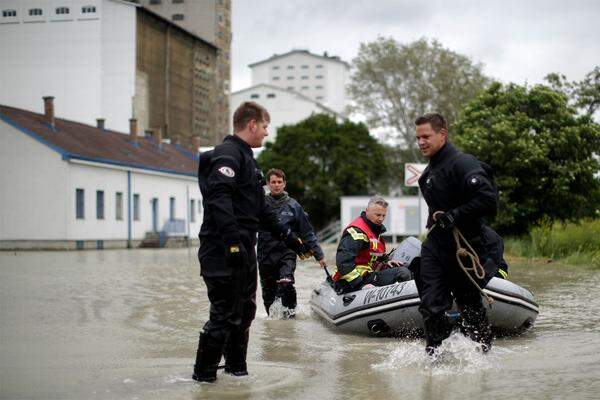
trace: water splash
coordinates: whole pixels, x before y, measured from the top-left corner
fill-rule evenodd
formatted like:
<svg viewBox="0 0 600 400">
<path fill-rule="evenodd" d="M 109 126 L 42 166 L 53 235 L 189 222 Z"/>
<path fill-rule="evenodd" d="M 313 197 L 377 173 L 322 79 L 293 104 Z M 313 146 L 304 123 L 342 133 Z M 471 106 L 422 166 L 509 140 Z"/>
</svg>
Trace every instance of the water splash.
<svg viewBox="0 0 600 400">
<path fill-rule="evenodd" d="M 490 352 L 485 354 L 481 352 L 477 344 L 460 333 L 456 332 L 442 343 L 433 357 L 427 355 L 424 350 L 424 343 L 420 341 L 402 341 L 391 348 L 383 362 L 370 366 L 375 370 L 394 370 L 409 369 L 419 371 L 423 374 L 436 376 L 443 375 L 457 375 L 478 373 L 484 370 L 489 370 L 496 367 L 500 359 L 507 353 L 512 353 L 511 350 L 494 346 Z"/>
</svg>

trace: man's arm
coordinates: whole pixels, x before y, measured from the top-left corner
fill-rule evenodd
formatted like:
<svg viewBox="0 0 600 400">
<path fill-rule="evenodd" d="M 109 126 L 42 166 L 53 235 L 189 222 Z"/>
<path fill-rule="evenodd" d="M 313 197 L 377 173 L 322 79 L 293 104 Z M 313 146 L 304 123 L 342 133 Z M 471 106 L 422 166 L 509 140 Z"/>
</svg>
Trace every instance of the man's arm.
<svg viewBox="0 0 600 400">
<path fill-rule="evenodd" d="M 223 238 L 226 245 L 230 246 L 240 242 L 240 235 L 237 220 L 233 210 L 233 203 L 232 198 L 235 191 L 240 170 L 240 164 L 234 151 L 226 146 L 221 146 L 216 149 L 211 162 L 210 171 L 206 179 L 207 191 L 206 202 L 206 206 L 213 217 L 220 234 Z"/>
<path fill-rule="evenodd" d="M 295 202 L 292 206 L 295 216 L 298 234 L 302 239 L 306 245 L 306 247 L 312 251 L 314 256 L 317 261 L 322 261 L 324 258 L 324 254 L 318 242 L 314 229 L 310 223 L 307 215 L 299 203 Z"/>
<path fill-rule="evenodd" d="M 450 211 L 455 221 L 466 220 L 473 220 L 492 215 L 496 212 L 497 204 L 497 193 L 488 176 L 477 159 L 472 156 L 468 155 L 460 159 L 455 166 L 455 170 L 460 190 L 464 195 L 466 201 L 454 209 Z"/>
<path fill-rule="evenodd" d="M 349 227 L 343 234 L 337 249 L 336 258 L 336 264 L 338 272 L 340 275 L 340 281 L 345 281 L 353 289 L 360 287 L 362 280 L 361 274 L 356 269 L 355 258 L 362 249 L 369 246 L 369 240 L 366 235 L 360 229 L 353 227 Z"/>
</svg>

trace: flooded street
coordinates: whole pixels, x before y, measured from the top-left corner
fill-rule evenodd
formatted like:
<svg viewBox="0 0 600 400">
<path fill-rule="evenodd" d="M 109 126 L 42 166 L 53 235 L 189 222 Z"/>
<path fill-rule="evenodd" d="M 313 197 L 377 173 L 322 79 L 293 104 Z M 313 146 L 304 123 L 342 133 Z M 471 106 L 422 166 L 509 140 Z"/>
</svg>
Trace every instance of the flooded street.
<svg viewBox="0 0 600 400">
<path fill-rule="evenodd" d="M 252 327 L 248 358 L 250 377 L 234 378 L 220 373 L 216 384 L 196 384 L 191 378 L 199 330 L 208 317 L 208 303 L 194 249 L 66 252 L 0 252 L 0 399 L 346 399 L 389 398 L 418 399 L 512 398 L 545 399 L 553 398 L 596 399 L 600 390 L 600 271 L 584 268 L 562 268 L 553 264 L 530 266 L 512 265 L 510 279 L 534 292 L 541 311 L 534 330 L 520 337 L 498 339 L 489 355 L 483 355 L 475 351 L 473 344 L 459 335 L 452 336 L 444 345 L 446 351 L 442 360 L 433 365 L 425 358 L 422 339 L 369 338 L 338 333 L 313 314 L 308 306 L 311 290 L 326 277 L 315 262 L 300 262 L 297 271 L 299 310 L 296 320 L 277 320 L 266 317 L 259 291 L 257 317 Z M 330 248 L 327 261 L 332 265 L 334 249 Z"/>
</svg>

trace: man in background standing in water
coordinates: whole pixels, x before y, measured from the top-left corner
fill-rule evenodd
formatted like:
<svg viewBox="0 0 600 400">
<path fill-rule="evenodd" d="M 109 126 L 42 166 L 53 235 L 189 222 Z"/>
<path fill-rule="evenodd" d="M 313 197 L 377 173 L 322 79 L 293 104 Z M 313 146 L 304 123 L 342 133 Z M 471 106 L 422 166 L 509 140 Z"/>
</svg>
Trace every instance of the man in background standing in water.
<svg viewBox="0 0 600 400">
<path fill-rule="evenodd" d="M 427 227 L 432 228 L 422 246 L 420 267 L 415 272 L 415 279 L 421 300 L 420 311 L 424 320 L 426 343 L 426 352 L 430 355 L 436 355 L 435 349 L 451 334 L 451 326 L 445 313 L 451 308 L 454 298 L 459 306 L 463 321 L 463 329 L 469 337 L 481 344 L 482 351 L 486 352 L 491 348 L 492 340 L 491 328 L 482 301 L 480 291 L 468 278 L 457 262 L 456 255 L 456 245 L 453 235 L 453 227 L 458 228 L 480 256 L 484 255 L 484 230 L 483 217 L 495 214 L 497 203 L 497 193 L 482 165 L 474 156 L 462 153 L 449 142 L 446 122 L 440 114 L 430 113 L 415 120 L 417 143 L 423 155 L 429 159 L 429 163 L 419 180 L 419 185 L 429 208 Z M 483 286 L 481 280 L 478 285 Z"/>
<path fill-rule="evenodd" d="M 235 376 L 248 375 L 246 360 L 250 326 L 255 316 L 256 306 L 255 298 L 257 281 L 255 245 L 259 223 L 263 223 L 272 233 L 298 254 L 304 256 L 308 251 L 292 231 L 278 225 L 276 215 L 265 201 L 264 178 L 254 158 L 252 148 L 259 148 L 266 136 L 270 118 L 266 109 L 254 102 L 245 102 L 238 107 L 233 116 L 234 134 L 226 137 L 222 143 L 200 157 L 198 179 L 203 198 L 204 220 L 199 234 L 200 246 L 198 254 L 201 270 L 210 303 L 210 317 L 200 333 L 193 378 L 197 381 L 212 382 L 216 380 L 217 367 L 223 355 L 225 359 L 225 372 Z"/>
<path fill-rule="evenodd" d="M 265 228 L 261 226 L 258 237 L 258 260 L 263 300 L 266 311 L 270 314 L 270 307 L 278 298 L 285 307 L 283 317 L 289 318 L 294 316 L 297 303 L 297 296 L 294 284 L 294 273 L 296 266 L 296 254 L 287 247 L 279 238 L 275 237 Z M 323 251 L 319 245 L 316 236 L 305 212 L 300 204 L 285 192 L 286 178 L 284 171 L 277 169 L 270 169 L 266 174 L 269 193 L 266 197 L 267 203 L 276 211 L 279 223 L 283 226 L 290 229 L 301 238 L 307 249 L 311 251 L 315 258 L 322 267 L 326 267 Z"/>
</svg>

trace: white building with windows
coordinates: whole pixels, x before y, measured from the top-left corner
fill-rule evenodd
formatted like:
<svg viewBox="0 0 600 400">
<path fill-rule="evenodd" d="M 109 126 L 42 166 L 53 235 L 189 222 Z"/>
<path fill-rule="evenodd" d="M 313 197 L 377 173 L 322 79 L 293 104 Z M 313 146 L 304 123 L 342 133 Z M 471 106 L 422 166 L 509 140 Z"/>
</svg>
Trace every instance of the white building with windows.
<svg viewBox="0 0 600 400">
<path fill-rule="evenodd" d="M 197 182 L 198 156 L 176 145 L 158 142 L 152 138 L 138 137 L 135 120 L 130 121 L 131 129 L 129 135 L 54 117 L 51 97 L 46 99 L 46 114 L 39 114 L 17 108 L 0 105 L 0 167 L 1 173 L 0 212 L 0 249 L 56 249 L 134 247 L 149 239 L 164 242 L 170 236 L 192 239 L 197 238 L 203 216 L 200 193 Z"/>
<path fill-rule="evenodd" d="M 336 56 L 330 56 L 326 53 L 319 55 L 311 53 L 307 50 L 293 50 L 287 53 L 273 56 L 267 59 L 249 65 L 252 72 L 252 85 L 267 84 L 274 85 L 289 91 L 295 91 L 319 103 L 341 115 L 347 115 L 346 108 L 348 104 L 348 97 L 346 91 L 346 86 L 349 82 L 350 74 L 350 65 Z"/>
<path fill-rule="evenodd" d="M 0 0 L 0 103 L 36 112 L 43 112 L 39 99 L 43 96 L 56 95 L 57 107 L 65 118 L 75 121 L 92 124 L 98 116 L 104 118 L 108 128 L 120 131 L 127 131 L 135 94 L 136 54 L 136 4 L 120 0 Z"/>
<path fill-rule="evenodd" d="M 340 119 L 342 118 L 338 113 L 300 93 L 292 90 L 288 90 L 269 84 L 260 84 L 235 92 L 231 94 L 231 118 L 233 118 L 233 114 L 238 106 L 245 101 L 254 101 L 260 104 L 266 108 L 270 114 L 271 120 L 268 130 L 268 135 L 265 142 L 273 142 L 277 135 L 277 131 L 282 125 L 289 124 L 294 124 L 304 119 L 308 118 L 311 114 L 320 113 L 328 114 Z"/>
<path fill-rule="evenodd" d="M 346 108 L 348 104 L 346 93 L 346 88 L 349 78 L 349 64 L 336 57 L 329 56 L 325 53 L 322 57 L 311 53 L 306 50 L 294 50 L 281 55 L 275 55 L 270 58 L 250 65 L 252 72 L 252 86 L 232 93 L 230 101 L 230 111 L 232 116 L 238 106 L 245 101 L 254 101 L 266 107 L 271 117 L 270 131 L 267 141 L 274 142 L 278 129 L 285 124 L 294 124 L 309 117 L 312 113 L 324 113 L 332 115 L 341 121 L 348 115 Z"/>
</svg>

